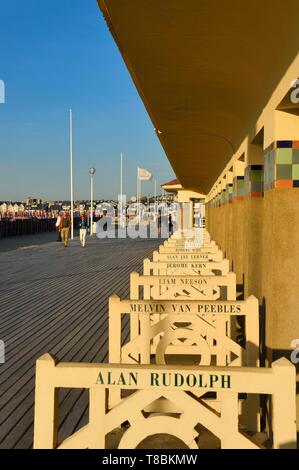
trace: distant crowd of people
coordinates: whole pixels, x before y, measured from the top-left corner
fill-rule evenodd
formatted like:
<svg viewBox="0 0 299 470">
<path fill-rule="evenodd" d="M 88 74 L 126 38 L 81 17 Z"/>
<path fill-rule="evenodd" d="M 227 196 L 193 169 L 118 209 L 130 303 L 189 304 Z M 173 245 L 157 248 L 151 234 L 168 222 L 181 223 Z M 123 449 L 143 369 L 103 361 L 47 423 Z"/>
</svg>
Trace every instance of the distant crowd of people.
<svg viewBox="0 0 299 470">
<path fill-rule="evenodd" d="M 11 212 L 0 212 L 0 220 L 7 220 L 12 221 L 16 220 L 33 219 L 55 219 L 57 216 L 57 214 L 53 212 L 41 211 L 36 211 L 32 213 L 23 212 L 19 213 Z"/>
<path fill-rule="evenodd" d="M 69 212 L 62 212 L 58 214 L 55 226 L 56 226 L 57 236 L 57 242 L 62 242 L 66 248 L 68 246 L 69 238 L 71 227 L 71 218 Z M 86 245 L 86 240 L 87 232 L 90 226 L 90 221 L 86 214 L 81 214 L 79 222 L 79 233 L 80 245 L 83 249 Z M 157 215 L 157 221 L 158 237 L 161 237 L 161 233 L 162 225 L 165 227 L 168 223 L 168 228 L 169 236 L 173 235 L 173 225 L 174 227 L 172 216 L 171 214 L 164 216 L 163 217 L 160 209 Z M 108 230 L 108 222 L 106 221 L 103 225 L 103 230 L 106 231 Z M 103 211 L 103 215 L 99 218 L 107 218 L 107 211 Z"/>
</svg>

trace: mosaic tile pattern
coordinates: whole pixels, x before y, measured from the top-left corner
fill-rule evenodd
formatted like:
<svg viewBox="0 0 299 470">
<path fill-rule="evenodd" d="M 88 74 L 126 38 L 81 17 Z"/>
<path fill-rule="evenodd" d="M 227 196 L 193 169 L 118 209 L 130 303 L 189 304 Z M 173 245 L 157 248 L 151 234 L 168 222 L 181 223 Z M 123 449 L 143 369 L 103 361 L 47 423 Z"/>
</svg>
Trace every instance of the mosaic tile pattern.
<svg viewBox="0 0 299 470">
<path fill-rule="evenodd" d="M 233 184 L 231 183 L 226 185 L 226 203 L 232 203 L 233 195 Z"/>
<path fill-rule="evenodd" d="M 217 198 L 217 196 L 216 196 L 212 199 L 211 203 L 211 207 L 216 208 L 218 203 Z"/>
<path fill-rule="evenodd" d="M 221 207 L 222 198 L 222 194 L 220 193 L 218 193 L 217 198 L 217 207 Z"/>
<path fill-rule="evenodd" d="M 244 185 L 244 176 L 238 176 L 233 178 L 233 188 L 232 199 L 235 200 L 243 200 L 245 196 Z"/>
<path fill-rule="evenodd" d="M 219 193 L 209 202 L 209 206 L 212 207 L 220 207 L 228 203 L 231 203 L 233 198 L 233 184 L 228 184 L 225 189 L 224 189 Z"/>
<path fill-rule="evenodd" d="M 299 141 L 277 141 L 270 145 L 265 151 L 264 180 L 264 189 L 268 190 L 276 188 L 299 188 Z"/>
<path fill-rule="evenodd" d="M 254 197 L 263 197 L 263 187 L 264 169 L 263 165 L 250 165 L 245 168 L 244 179 L 244 193 L 247 198 L 249 196 Z"/>
<path fill-rule="evenodd" d="M 213 207 L 215 208 L 219 206 L 219 196 L 218 194 L 214 197 L 213 202 Z"/>
<path fill-rule="evenodd" d="M 221 205 L 225 205 L 226 203 L 226 189 L 223 189 L 221 193 Z"/>
</svg>

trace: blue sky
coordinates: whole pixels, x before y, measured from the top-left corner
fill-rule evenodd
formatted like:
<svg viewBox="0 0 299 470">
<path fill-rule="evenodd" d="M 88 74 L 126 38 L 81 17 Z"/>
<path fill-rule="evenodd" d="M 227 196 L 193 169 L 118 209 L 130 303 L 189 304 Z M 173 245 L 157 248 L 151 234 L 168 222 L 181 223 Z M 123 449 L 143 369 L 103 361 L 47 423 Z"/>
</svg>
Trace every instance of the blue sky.
<svg viewBox="0 0 299 470">
<path fill-rule="evenodd" d="M 102 16 L 95 0 L 53 0 L 49 1 L 33 0 L 1 0 L 0 11 L 0 79 L 4 80 L 6 89 L 6 104 L 0 104 L 0 200 L 22 200 L 28 196 L 50 199 L 69 199 L 69 139 L 68 134 L 69 108 L 72 107 L 74 115 L 74 164 L 75 198 L 89 198 L 89 166 L 94 165 L 97 170 L 95 181 L 95 197 L 115 198 L 119 187 L 119 155 L 122 150 L 124 157 L 124 191 L 130 196 L 136 193 L 136 165 L 149 169 L 156 176 L 158 184 L 173 178 L 173 173 L 163 150 L 154 132 L 153 127 Z M 143 184 L 144 194 L 153 193 L 153 182 Z"/>
</svg>

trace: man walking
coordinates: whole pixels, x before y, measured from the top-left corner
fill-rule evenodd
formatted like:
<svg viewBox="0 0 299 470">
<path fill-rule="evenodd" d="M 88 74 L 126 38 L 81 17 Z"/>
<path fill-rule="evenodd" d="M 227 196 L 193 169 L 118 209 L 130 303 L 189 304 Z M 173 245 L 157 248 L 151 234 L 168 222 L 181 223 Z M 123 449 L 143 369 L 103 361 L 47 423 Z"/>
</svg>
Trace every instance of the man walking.
<svg viewBox="0 0 299 470">
<path fill-rule="evenodd" d="M 66 213 L 63 213 L 63 215 L 61 219 L 60 226 L 61 238 L 64 243 L 65 248 L 66 247 L 68 246 L 68 242 L 69 232 L 71 225 L 71 220 L 70 216 Z"/>
<path fill-rule="evenodd" d="M 161 231 L 162 219 L 161 210 L 158 211 L 157 220 L 158 236 L 159 239 L 161 236 Z"/>
<path fill-rule="evenodd" d="M 169 238 L 173 233 L 173 225 L 172 214 L 169 214 L 168 219 L 169 234 Z"/>
</svg>

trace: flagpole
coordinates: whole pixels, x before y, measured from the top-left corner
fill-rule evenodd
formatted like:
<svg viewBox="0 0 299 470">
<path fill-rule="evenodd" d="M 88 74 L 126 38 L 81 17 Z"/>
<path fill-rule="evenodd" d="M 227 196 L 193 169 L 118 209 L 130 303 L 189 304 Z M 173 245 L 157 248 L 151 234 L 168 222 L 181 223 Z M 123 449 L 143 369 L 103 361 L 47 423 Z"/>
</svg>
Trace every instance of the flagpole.
<svg viewBox="0 0 299 470">
<path fill-rule="evenodd" d="M 72 109 L 70 109 L 70 182 L 71 202 L 71 240 L 75 239 L 74 238 L 74 200 L 73 193 L 73 142 L 72 115 Z"/>
<path fill-rule="evenodd" d="M 137 172 L 136 189 L 136 212 L 137 222 L 138 220 L 138 204 L 139 188 L 138 171 L 138 166 L 137 168 Z"/>
<path fill-rule="evenodd" d="M 120 193 L 122 199 L 123 189 L 123 155 L 121 151 L 120 164 Z"/>
<path fill-rule="evenodd" d="M 140 212 L 141 197 L 141 184 L 142 180 L 140 178 L 139 180 L 139 221 L 140 223 L 140 218 L 141 212 L 140 214 L 141 210 Z"/>
<path fill-rule="evenodd" d="M 119 221 L 121 226 L 123 226 L 123 155 L 121 151 L 120 160 L 120 208 Z"/>
<path fill-rule="evenodd" d="M 154 220 L 156 220 L 157 204 L 157 182 L 155 179 L 154 184 Z"/>
</svg>

